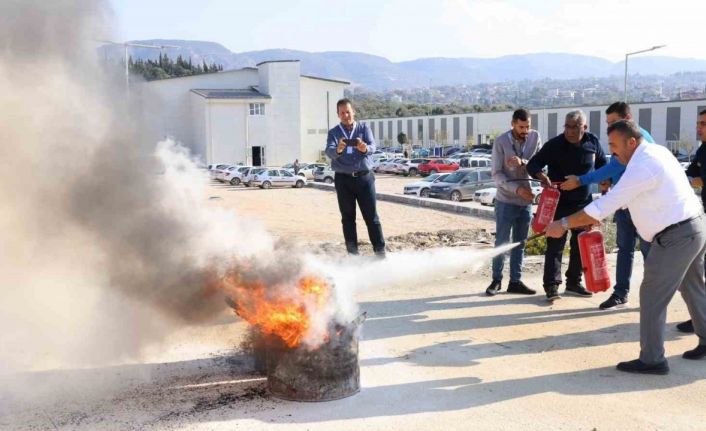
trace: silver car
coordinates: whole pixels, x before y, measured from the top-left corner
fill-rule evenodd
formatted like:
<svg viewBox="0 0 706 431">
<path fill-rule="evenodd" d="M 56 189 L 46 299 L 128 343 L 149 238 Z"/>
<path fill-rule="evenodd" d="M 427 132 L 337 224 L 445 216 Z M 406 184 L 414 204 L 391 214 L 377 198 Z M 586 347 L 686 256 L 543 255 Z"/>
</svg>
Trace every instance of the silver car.
<svg viewBox="0 0 706 431">
<path fill-rule="evenodd" d="M 306 178 L 295 174 L 285 169 L 275 169 L 269 168 L 257 173 L 250 182 L 250 185 L 259 187 L 265 189 L 269 189 L 272 187 L 291 187 L 302 188 L 306 183 Z"/>
<path fill-rule="evenodd" d="M 321 167 L 317 168 L 314 172 L 314 181 L 319 182 L 323 182 L 327 184 L 332 184 L 334 181 L 335 173 L 330 167 L 326 166 L 327 167 Z"/>
<path fill-rule="evenodd" d="M 491 169 L 485 168 L 470 168 L 466 169 L 460 169 L 452 173 L 441 182 L 432 185 L 429 196 L 456 201 L 460 201 L 466 199 L 472 199 L 476 190 L 493 186 L 495 181 L 492 178 Z"/>
</svg>

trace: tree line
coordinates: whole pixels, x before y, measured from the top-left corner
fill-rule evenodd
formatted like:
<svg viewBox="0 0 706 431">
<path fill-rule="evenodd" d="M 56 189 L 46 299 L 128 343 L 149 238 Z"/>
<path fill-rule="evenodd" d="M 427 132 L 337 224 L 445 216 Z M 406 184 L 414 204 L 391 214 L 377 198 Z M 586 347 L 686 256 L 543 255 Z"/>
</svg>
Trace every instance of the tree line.
<svg viewBox="0 0 706 431">
<path fill-rule="evenodd" d="M 357 94 L 348 96 L 353 102 L 356 108 L 357 115 L 360 119 L 419 116 L 432 115 L 448 115 L 481 112 L 494 112 L 514 109 L 514 106 L 509 104 L 501 104 L 485 106 L 477 105 L 468 105 L 455 103 L 439 104 L 402 103 L 393 101 L 383 100 L 379 96 L 366 94 L 364 95 Z"/>
<path fill-rule="evenodd" d="M 130 73 L 141 75 L 148 81 L 163 79 L 174 77 L 188 76 L 219 72 L 223 70 L 223 66 L 215 63 L 208 64 L 205 60 L 193 64 L 191 58 L 185 61 L 180 54 L 174 61 L 166 55 L 168 54 L 160 54 L 158 60 L 146 59 L 148 60 L 141 59 L 133 60 L 131 55 L 128 64 Z"/>
</svg>

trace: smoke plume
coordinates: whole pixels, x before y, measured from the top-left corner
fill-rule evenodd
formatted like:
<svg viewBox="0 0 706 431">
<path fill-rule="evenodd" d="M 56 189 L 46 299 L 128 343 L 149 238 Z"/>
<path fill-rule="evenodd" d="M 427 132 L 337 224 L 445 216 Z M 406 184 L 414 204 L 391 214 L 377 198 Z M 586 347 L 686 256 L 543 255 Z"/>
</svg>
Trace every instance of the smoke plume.
<svg viewBox="0 0 706 431">
<path fill-rule="evenodd" d="M 254 280 L 267 286 L 288 286 L 307 273 L 328 278 L 336 286 L 335 299 L 316 320 L 319 335 L 330 319 L 353 320 L 356 316 L 354 289 L 381 283 L 392 283 L 408 278 L 423 280 L 425 267 L 435 274 L 463 269 L 468 261 L 490 255 L 447 251 L 393 255 L 387 261 L 371 263 L 351 260 L 344 264 L 304 256 L 284 243 L 276 243 L 258 222 L 240 218 L 236 214 L 208 205 L 208 179 L 187 150 L 169 139 L 156 143 L 150 137 L 160 108 L 140 99 L 137 82 L 128 90 L 116 66 L 103 64 L 96 54 L 97 40 L 110 38 L 111 13 L 105 0 L 24 0 L 0 2 L 0 99 L 0 165 L 0 230 L 2 237 L 0 262 L 0 361 L 4 371 L 111 362 L 137 357 L 144 346 L 159 341 L 176 327 L 208 320 L 226 308 L 219 286 L 223 274 L 237 272 L 240 280 Z"/>
</svg>

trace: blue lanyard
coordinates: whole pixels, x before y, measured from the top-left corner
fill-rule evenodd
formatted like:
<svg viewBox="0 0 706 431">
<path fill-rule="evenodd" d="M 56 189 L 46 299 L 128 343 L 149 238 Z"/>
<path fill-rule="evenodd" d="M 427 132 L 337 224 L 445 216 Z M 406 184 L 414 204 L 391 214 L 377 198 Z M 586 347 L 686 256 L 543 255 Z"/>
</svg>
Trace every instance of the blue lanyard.
<svg viewBox="0 0 706 431">
<path fill-rule="evenodd" d="M 341 123 L 339 123 L 339 127 L 343 134 L 346 139 L 352 139 L 353 136 L 355 132 L 355 129 L 357 124 L 358 123 L 354 122 L 351 130 L 350 136 L 347 134 L 346 133 L 345 129 L 343 128 Z"/>
</svg>

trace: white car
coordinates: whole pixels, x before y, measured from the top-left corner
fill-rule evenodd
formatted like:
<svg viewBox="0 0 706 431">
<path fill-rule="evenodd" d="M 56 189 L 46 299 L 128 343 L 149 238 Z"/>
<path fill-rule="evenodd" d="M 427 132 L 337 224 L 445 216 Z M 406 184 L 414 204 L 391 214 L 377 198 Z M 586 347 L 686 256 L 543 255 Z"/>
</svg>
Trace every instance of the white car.
<svg viewBox="0 0 706 431">
<path fill-rule="evenodd" d="M 415 158 L 406 162 L 402 165 L 398 167 L 398 169 L 396 173 L 405 175 L 406 176 L 415 176 L 419 174 L 418 166 L 423 163 L 427 163 L 430 159 L 426 158 Z"/>
<path fill-rule="evenodd" d="M 215 179 L 221 182 L 225 182 L 230 181 L 225 178 L 227 174 L 231 174 L 229 177 L 231 176 L 234 171 L 238 168 L 238 166 L 230 165 L 227 167 L 219 170 L 216 175 Z"/>
<path fill-rule="evenodd" d="M 497 188 L 494 187 L 477 190 L 474 194 L 473 201 L 478 202 L 482 205 L 494 206 L 497 192 Z M 538 204 L 543 188 L 539 185 L 532 185 L 531 189 L 535 197 L 533 202 L 535 205 Z"/>
<path fill-rule="evenodd" d="M 226 182 L 234 186 L 239 185 L 242 181 L 243 176 L 247 174 L 252 167 L 250 166 L 236 166 L 235 169 L 229 170 L 224 174 L 223 178 L 224 182 Z"/>
<path fill-rule="evenodd" d="M 242 180 L 242 184 L 246 186 L 246 187 L 250 187 L 251 185 L 252 180 L 254 179 L 256 175 L 268 169 L 272 169 L 273 168 L 254 167 L 247 171 L 247 173 L 243 176 Z"/>
<path fill-rule="evenodd" d="M 314 181 L 321 182 L 328 184 L 334 183 L 335 173 L 330 167 L 326 166 L 327 167 L 321 167 L 315 170 L 314 175 Z"/>
<path fill-rule="evenodd" d="M 232 165 L 226 164 L 211 164 L 213 165 L 209 165 L 209 174 L 212 179 L 215 179 L 222 169 L 225 169 Z"/>
<path fill-rule="evenodd" d="M 447 173 L 440 174 L 436 174 L 428 175 L 428 176 L 419 181 L 405 185 L 403 192 L 406 195 L 416 195 L 422 197 L 428 197 L 432 184 L 443 181 L 449 174 Z"/>
<path fill-rule="evenodd" d="M 382 163 L 378 166 L 377 171 L 377 172 L 382 173 L 395 173 L 397 168 L 397 165 L 401 163 L 407 159 L 397 158 L 384 163 Z"/>
<path fill-rule="evenodd" d="M 295 174 L 285 169 L 279 169 L 267 168 L 254 175 L 252 180 L 250 181 L 250 185 L 259 187 L 265 189 L 269 189 L 272 187 L 290 187 L 303 188 L 307 181 L 306 178 Z"/>
</svg>

